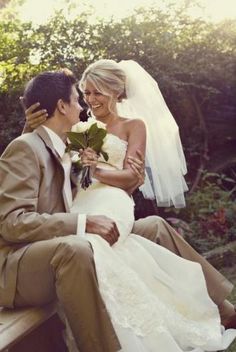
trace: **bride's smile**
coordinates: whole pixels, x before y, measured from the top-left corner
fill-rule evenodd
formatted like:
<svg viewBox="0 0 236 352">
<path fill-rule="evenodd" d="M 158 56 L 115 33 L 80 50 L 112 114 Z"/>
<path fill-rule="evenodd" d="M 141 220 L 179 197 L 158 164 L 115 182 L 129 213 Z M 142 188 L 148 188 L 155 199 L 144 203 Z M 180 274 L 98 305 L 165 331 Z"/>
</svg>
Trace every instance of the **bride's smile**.
<svg viewBox="0 0 236 352">
<path fill-rule="evenodd" d="M 84 96 L 84 100 L 92 112 L 95 117 L 106 123 L 108 119 L 113 116 L 116 112 L 116 103 L 117 101 L 113 95 L 105 94 L 105 92 L 100 92 L 91 82 L 87 81 L 85 87 L 83 94 Z"/>
</svg>

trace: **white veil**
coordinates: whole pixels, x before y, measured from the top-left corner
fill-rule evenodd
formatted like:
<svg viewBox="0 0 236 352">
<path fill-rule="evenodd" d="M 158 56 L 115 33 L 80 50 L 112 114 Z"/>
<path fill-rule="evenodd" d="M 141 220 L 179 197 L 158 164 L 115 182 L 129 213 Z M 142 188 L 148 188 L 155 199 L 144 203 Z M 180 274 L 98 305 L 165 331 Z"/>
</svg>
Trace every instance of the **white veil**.
<svg viewBox="0 0 236 352">
<path fill-rule="evenodd" d="M 157 205 L 166 207 L 173 205 L 177 208 L 184 207 L 185 203 L 184 193 L 188 188 L 183 175 L 187 172 L 185 159 L 179 134 L 179 129 L 172 115 L 167 106 L 155 80 L 135 61 L 130 60 L 119 62 L 119 66 L 123 69 L 126 74 L 126 91 L 127 99 L 123 99 L 123 101 L 117 104 L 119 115 L 128 118 L 141 118 L 145 123 L 147 130 L 146 165 L 146 172 L 145 183 L 140 188 L 145 198 L 156 199 Z"/>
</svg>

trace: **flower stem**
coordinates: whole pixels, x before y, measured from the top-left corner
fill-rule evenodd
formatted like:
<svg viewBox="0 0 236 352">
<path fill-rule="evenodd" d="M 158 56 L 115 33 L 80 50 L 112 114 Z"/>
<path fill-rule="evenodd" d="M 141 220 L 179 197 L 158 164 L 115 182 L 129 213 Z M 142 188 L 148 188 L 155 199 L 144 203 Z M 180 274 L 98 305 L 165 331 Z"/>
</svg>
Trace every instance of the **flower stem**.
<svg viewBox="0 0 236 352">
<path fill-rule="evenodd" d="M 85 166 L 82 170 L 82 175 L 80 183 L 82 188 L 85 190 L 92 184 L 91 173 L 91 171 L 90 166 Z"/>
</svg>

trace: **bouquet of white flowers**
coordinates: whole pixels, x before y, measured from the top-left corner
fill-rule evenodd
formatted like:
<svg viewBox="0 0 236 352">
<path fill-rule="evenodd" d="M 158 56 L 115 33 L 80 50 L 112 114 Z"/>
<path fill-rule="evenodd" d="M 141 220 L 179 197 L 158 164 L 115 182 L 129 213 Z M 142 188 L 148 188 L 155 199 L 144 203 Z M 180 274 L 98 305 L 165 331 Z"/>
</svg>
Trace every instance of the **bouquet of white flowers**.
<svg viewBox="0 0 236 352">
<path fill-rule="evenodd" d="M 87 122 L 80 122 L 73 126 L 71 132 L 67 132 L 67 135 L 70 142 L 67 147 L 67 151 L 73 151 L 77 152 L 78 157 L 76 163 L 79 159 L 79 153 L 78 153 L 80 149 L 85 149 L 89 147 L 93 149 L 98 155 L 102 155 L 106 162 L 108 159 L 108 154 L 102 149 L 105 138 L 107 134 L 106 125 L 103 123 L 94 119 L 95 118 L 89 118 Z M 92 182 L 90 169 L 89 165 L 82 168 L 82 174 L 80 182 L 82 188 L 86 190 Z"/>
</svg>

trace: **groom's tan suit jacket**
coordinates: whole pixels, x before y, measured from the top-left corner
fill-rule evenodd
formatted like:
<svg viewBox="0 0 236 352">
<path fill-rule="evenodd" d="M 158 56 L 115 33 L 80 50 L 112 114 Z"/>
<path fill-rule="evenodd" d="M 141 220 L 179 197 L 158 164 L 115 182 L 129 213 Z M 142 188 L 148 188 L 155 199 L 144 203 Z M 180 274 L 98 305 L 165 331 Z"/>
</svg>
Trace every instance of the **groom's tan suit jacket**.
<svg viewBox="0 0 236 352">
<path fill-rule="evenodd" d="M 59 156 L 54 149 L 51 141 L 46 131 L 43 127 L 39 127 L 34 132 L 22 135 L 10 143 L 0 159 L 0 306 L 13 306 L 16 287 L 17 270 L 20 259 L 26 249 L 33 242 L 76 233 L 78 214 L 68 213 L 69 209 L 67 204 L 66 197 L 63 191 L 64 179 L 64 170 Z"/>
</svg>

